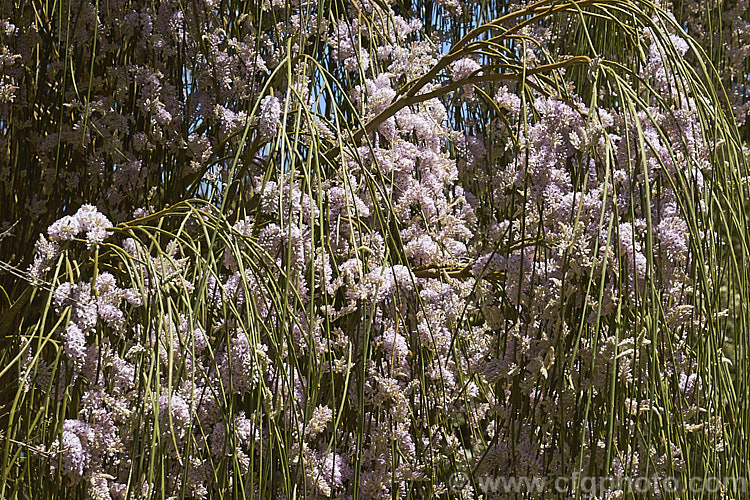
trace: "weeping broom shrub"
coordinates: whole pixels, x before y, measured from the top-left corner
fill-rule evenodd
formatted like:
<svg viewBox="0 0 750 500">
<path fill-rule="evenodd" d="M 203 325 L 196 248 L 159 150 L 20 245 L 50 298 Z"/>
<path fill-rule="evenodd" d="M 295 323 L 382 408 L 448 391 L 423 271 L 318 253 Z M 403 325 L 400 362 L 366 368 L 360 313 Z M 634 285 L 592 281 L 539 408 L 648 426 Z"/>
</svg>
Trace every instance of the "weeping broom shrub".
<svg viewBox="0 0 750 500">
<path fill-rule="evenodd" d="M 673 478 L 685 488 L 692 478 L 744 477 L 747 471 L 745 349 L 745 163 L 732 111 L 708 57 L 666 10 L 648 2 L 604 1 L 544 2 L 529 4 L 300 3 L 42 3 L 4 7 L 2 217 L 11 229 L 0 242 L 9 261 L 27 257 L 28 267 L 3 263 L 2 420 L 0 498 L 70 498 L 463 497 L 489 494 L 487 477 L 540 477 L 581 477 Z M 598 496 L 676 496 L 671 490 L 636 491 L 614 482 Z M 567 493 L 588 495 L 587 485 L 572 481 Z M 726 493 L 739 499 L 742 484 Z"/>
</svg>

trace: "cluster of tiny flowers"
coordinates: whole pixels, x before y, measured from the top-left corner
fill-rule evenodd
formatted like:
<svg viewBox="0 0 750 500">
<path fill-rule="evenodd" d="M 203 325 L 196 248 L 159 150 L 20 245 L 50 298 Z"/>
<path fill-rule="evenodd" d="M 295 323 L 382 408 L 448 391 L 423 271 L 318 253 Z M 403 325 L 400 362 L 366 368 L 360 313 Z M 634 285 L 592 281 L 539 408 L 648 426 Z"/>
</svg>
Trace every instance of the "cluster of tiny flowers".
<svg viewBox="0 0 750 500">
<path fill-rule="evenodd" d="M 47 233 L 52 241 L 57 242 L 72 240 L 84 232 L 88 247 L 95 247 L 101 244 L 111 233 L 106 230 L 113 225 L 108 218 L 103 215 L 92 205 L 85 204 L 73 215 L 64 217 L 55 222 L 48 228 Z"/>
<path fill-rule="evenodd" d="M 60 252 L 59 245 L 54 241 L 49 241 L 41 234 L 35 245 L 34 259 L 28 270 L 31 284 L 38 285 L 42 283 L 45 275 L 51 268 L 51 264 L 55 262 Z"/>
<path fill-rule="evenodd" d="M 275 96 L 265 96 L 260 103 L 260 111 L 258 127 L 261 137 L 267 140 L 273 138 L 276 134 L 278 130 L 281 113 L 281 103 Z"/>
</svg>

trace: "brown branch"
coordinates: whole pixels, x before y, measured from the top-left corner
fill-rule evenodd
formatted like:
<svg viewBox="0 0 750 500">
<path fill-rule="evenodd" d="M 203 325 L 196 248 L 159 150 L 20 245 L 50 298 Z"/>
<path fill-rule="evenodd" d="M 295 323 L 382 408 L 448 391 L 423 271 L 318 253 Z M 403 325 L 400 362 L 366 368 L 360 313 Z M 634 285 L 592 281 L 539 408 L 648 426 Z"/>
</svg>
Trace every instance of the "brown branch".
<svg viewBox="0 0 750 500">
<path fill-rule="evenodd" d="M 464 267 L 448 265 L 443 266 L 434 264 L 424 265 L 413 269 L 414 275 L 419 278 L 433 278 L 448 277 L 458 279 L 467 279 L 475 276 L 472 270 L 473 265 L 469 264 Z M 494 271 L 481 273 L 481 278 L 490 281 L 500 281 L 504 282 L 507 274 L 505 271 Z"/>
</svg>

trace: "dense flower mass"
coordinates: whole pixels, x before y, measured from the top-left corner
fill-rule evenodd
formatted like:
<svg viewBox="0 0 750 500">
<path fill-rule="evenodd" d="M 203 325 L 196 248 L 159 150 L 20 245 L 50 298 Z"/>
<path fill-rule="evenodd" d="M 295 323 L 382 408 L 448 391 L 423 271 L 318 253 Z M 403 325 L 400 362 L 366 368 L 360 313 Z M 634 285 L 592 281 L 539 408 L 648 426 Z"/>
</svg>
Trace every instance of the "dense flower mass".
<svg viewBox="0 0 750 500">
<path fill-rule="evenodd" d="M 682 477 L 719 472 L 737 447 L 726 421 L 741 418 L 730 409 L 736 389 L 727 383 L 730 343 L 720 331 L 737 313 L 723 302 L 728 279 L 715 270 L 733 222 L 716 215 L 729 195 L 715 186 L 740 160 L 722 100 L 686 62 L 705 60 L 690 35 L 700 19 L 626 1 L 611 10 L 597 4 L 515 3 L 485 10 L 477 3 L 436 2 L 432 15 L 410 3 L 351 1 L 333 5 L 269 0 L 253 6 L 230 2 L 92 2 L 62 2 L 76 22 L 32 21 L 25 12 L 0 14 L 0 192 L 11 193 L 22 179 L 35 179 L 38 190 L 1 200 L 0 232 L 22 211 L 41 221 L 28 243 L 23 299 L 35 304 L 13 349 L 18 378 L 8 446 L 27 445 L 28 471 L 14 472 L 15 487 L 25 481 L 60 498 L 488 498 L 480 477 Z M 40 109 L 26 115 L 28 133 L 5 133 L 23 110 Z M 728 98 L 740 117 L 745 92 L 734 87 Z M 612 484 L 595 498 L 622 498 L 630 493 Z M 623 39 L 621 44 L 589 35 L 590 26 Z M 734 62 L 746 41 L 740 35 L 725 56 Z M 566 496 L 586 492 L 572 482 Z M 737 80 L 722 68 L 725 84 Z M 29 149 L 23 164 L 18 148 Z"/>
</svg>

